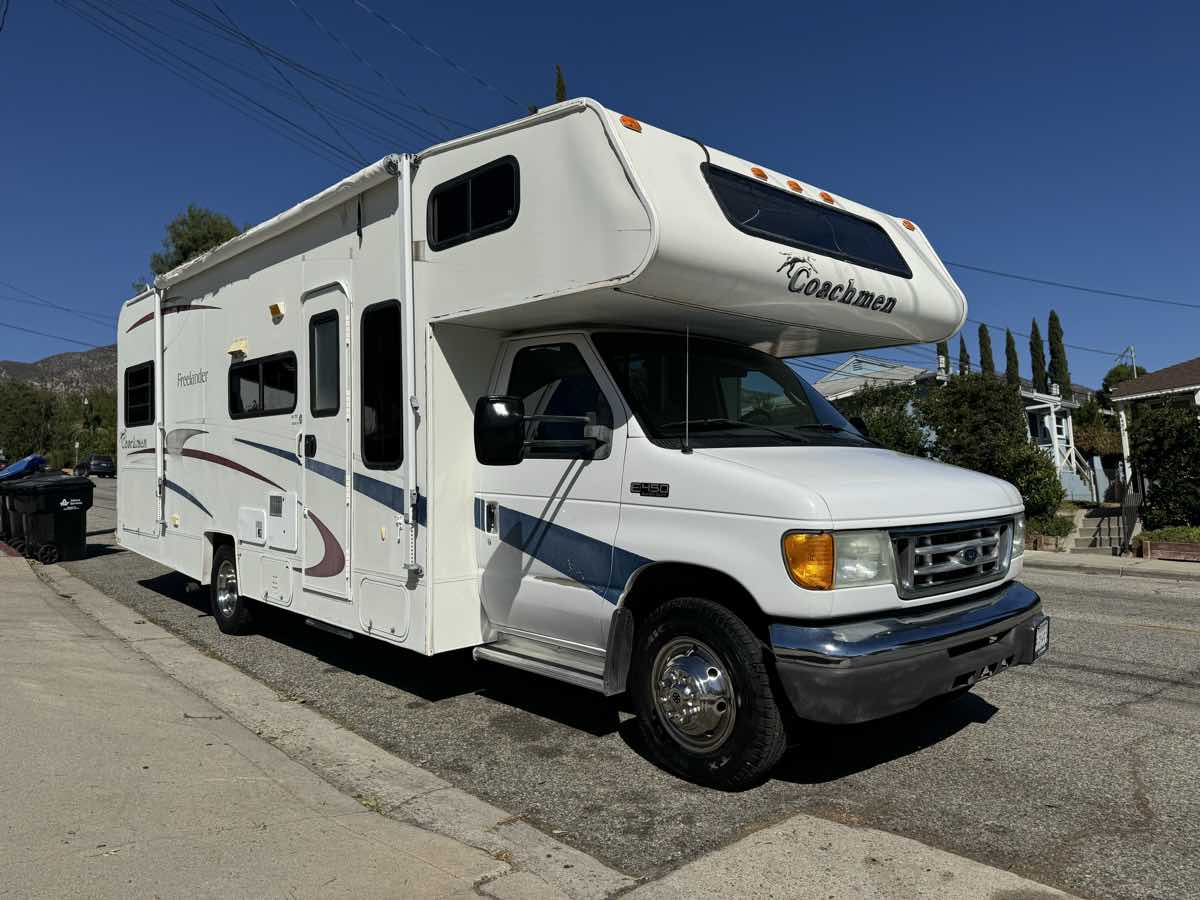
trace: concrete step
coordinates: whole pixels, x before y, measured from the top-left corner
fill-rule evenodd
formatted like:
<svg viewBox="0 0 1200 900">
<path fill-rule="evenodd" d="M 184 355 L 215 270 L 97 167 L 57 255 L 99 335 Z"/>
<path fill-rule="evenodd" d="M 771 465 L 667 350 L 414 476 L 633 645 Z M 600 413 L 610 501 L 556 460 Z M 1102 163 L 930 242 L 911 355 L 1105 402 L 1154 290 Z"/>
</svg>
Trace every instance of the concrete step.
<svg viewBox="0 0 1200 900">
<path fill-rule="evenodd" d="M 1117 548 L 1109 547 L 1077 547 L 1071 550 L 1071 554 L 1082 554 L 1108 556 L 1115 556 L 1114 550 Z"/>
<path fill-rule="evenodd" d="M 1118 507 L 1098 507 L 1084 510 L 1084 519 L 1099 519 L 1119 517 L 1122 510 Z"/>
<path fill-rule="evenodd" d="M 1074 548 L 1079 549 L 1085 549 L 1090 547 L 1099 548 L 1110 548 L 1116 546 L 1120 546 L 1120 538 L 1115 536 L 1106 536 L 1076 537 L 1074 544 Z"/>
</svg>

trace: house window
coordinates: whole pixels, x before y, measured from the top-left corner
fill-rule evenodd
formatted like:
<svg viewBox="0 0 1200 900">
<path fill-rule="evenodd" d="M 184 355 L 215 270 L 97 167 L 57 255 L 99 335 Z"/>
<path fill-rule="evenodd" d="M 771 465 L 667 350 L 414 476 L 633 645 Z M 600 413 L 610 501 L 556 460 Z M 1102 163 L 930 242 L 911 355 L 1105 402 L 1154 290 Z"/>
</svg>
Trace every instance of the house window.
<svg viewBox="0 0 1200 900">
<path fill-rule="evenodd" d="M 331 310 L 314 316 L 310 320 L 310 358 L 309 362 L 310 384 L 310 412 L 315 417 L 333 416 L 340 410 L 340 340 L 339 317 L 337 311 Z"/>
<path fill-rule="evenodd" d="M 292 413 L 295 409 L 297 388 L 297 365 L 295 353 L 288 352 L 234 363 L 230 366 L 228 380 L 228 401 L 230 418 L 236 419 Z"/>
<path fill-rule="evenodd" d="M 910 268 L 891 239 L 879 224 L 841 210 L 784 191 L 755 179 L 704 163 L 702 170 L 719 205 L 731 224 L 745 233 L 906 278 L 913 277 Z"/>
<path fill-rule="evenodd" d="M 361 454 L 364 465 L 370 468 L 396 469 L 403 461 L 404 394 L 400 361 L 402 352 L 401 307 L 397 301 L 390 300 L 367 307 L 361 316 Z"/>
<path fill-rule="evenodd" d="M 515 222 L 519 209 L 519 166 L 515 157 L 507 156 L 437 186 L 430 193 L 427 212 L 427 237 L 430 248 L 437 251 L 504 230 Z"/>
<path fill-rule="evenodd" d="M 124 427 L 135 427 L 153 424 L 155 419 L 154 376 L 154 365 L 153 360 L 127 368 L 124 373 Z"/>
</svg>

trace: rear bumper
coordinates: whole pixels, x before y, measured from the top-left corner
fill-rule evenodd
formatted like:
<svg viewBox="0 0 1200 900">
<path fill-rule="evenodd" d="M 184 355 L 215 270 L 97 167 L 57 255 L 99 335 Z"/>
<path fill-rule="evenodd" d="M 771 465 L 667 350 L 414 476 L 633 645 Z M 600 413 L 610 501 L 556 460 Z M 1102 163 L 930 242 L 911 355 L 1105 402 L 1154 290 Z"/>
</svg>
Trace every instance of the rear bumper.
<svg viewBox="0 0 1200 900">
<path fill-rule="evenodd" d="M 879 718 L 914 707 L 927 700 L 973 683 L 1014 665 L 1031 664 L 1035 659 L 1036 628 L 1045 619 L 1038 594 L 1018 582 L 1011 582 L 947 608 L 908 611 L 885 617 L 850 621 L 824 626 L 778 623 L 771 625 L 770 636 L 780 680 L 796 713 L 802 718 L 829 723 L 853 723 Z"/>
</svg>

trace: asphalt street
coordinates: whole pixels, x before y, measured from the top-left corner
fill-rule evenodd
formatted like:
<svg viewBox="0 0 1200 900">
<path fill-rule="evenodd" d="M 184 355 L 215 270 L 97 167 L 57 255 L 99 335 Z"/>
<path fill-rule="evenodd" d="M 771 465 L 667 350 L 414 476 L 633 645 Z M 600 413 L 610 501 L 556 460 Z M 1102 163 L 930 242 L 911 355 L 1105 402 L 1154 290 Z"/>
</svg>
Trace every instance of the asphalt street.
<svg viewBox="0 0 1200 900">
<path fill-rule="evenodd" d="M 347 640 L 306 626 L 288 613 L 270 610 L 254 636 L 222 636 L 207 612 L 207 592 L 176 573 L 110 545 L 114 481 L 101 481 L 89 525 L 91 556 L 66 568 L 144 616 L 385 748 L 635 876 L 656 875 L 800 811 L 891 831 L 1087 897 L 1200 897 L 1200 584 L 1028 571 L 1024 581 L 1040 592 L 1053 619 L 1050 652 L 1039 664 L 1007 672 L 954 703 L 857 727 L 809 727 L 768 784 L 739 794 L 718 793 L 677 780 L 644 760 L 628 710 L 588 692 L 499 667 L 473 664 L 467 652 L 426 660 L 366 639 Z"/>
</svg>

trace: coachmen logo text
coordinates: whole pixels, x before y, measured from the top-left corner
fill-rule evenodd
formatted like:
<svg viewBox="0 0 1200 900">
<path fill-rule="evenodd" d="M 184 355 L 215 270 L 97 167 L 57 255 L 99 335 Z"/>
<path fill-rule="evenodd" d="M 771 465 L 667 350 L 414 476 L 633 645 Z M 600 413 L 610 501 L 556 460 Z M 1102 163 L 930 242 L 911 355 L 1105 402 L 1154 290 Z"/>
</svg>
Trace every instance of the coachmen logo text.
<svg viewBox="0 0 1200 900">
<path fill-rule="evenodd" d="M 847 284 L 835 283 L 821 279 L 812 260 L 807 257 L 784 253 L 785 259 L 776 271 L 787 274 L 789 291 L 884 313 L 891 314 L 897 302 L 896 298 L 856 288 L 852 277 Z"/>
</svg>

